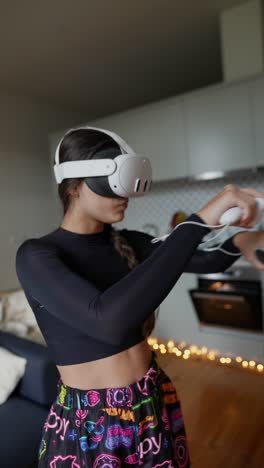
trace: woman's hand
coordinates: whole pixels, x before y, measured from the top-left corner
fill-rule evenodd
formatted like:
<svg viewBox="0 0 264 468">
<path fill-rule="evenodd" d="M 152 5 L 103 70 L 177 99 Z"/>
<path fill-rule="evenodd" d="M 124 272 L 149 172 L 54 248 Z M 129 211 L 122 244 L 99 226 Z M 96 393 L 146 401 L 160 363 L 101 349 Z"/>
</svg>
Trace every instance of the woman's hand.
<svg viewBox="0 0 264 468">
<path fill-rule="evenodd" d="M 251 188 L 245 188 L 241 189 L 232 184 L 230 184 L 225 186 L 223 191 L 218 194 L 211 200 L 200 210 L 197 213 L 203 220 L 206 224 L 215 226 L 220 224 L 219 219 L 224 212 L 230 208 L 235 207 L 239 207 L 243 209 L 243 214 L 239 222 L 232 224 L 234 226 L 249 228 L 253 227 L 257 219 L 257 210 L 256 197 L 264 198 L 264 193 Z"/>
<path fill-rule="evenodd" d="M 264 263 L 260 262 L 257 258 L 255 254 L 255 248 L 264 248 L 264 231 L 253 231 L 249 232 L 245 231 L 246 232 L 240 232 L 234 236 L 233 241 L 236 247 L 240 249 L 242 255 L 258 270 L 264 271 Z"/>
</svg>

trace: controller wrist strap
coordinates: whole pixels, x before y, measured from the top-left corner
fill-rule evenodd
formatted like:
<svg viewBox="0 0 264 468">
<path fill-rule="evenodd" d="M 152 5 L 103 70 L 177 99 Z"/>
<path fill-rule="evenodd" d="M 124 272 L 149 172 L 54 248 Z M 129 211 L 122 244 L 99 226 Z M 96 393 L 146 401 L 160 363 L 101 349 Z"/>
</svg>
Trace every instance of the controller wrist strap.
<svg viewBox="0 0 264 468">
<path fill-rule="evenodd" d="M 221 235 L 225 230 L 225 229 L 229 227 L 229 224 L 209 225 L 210 224 L 201 223 L 194 221 L 185 221 L 181 223 L 180 223 L 173 228 L 174 231 L 176 229 L 180 226 L 184 224 L 193 224 L 198 225 L 204 227 L 206 226 L 211 228 L 215 228 L 222 227 L 222 228 L 218 234 L 211 238 L 207 240 L 200 243 L 204 245 Z M 230 252 L 222 248 L 222 244 L 223 245 L 225 241 L 222 241 L 218 246 L 209 248 L 202 248 L 202 250 L 207 251 L 213 251 L 218 250 L 223 252 L 229 255 L 236 256 L 241 256 L 241 253 L 236 253 Z M 159 241 L 164 241 L 171 233 L 158 237 L 157 237 L 151 240 L 151 243 L 155 243 Z"/>
</svg>

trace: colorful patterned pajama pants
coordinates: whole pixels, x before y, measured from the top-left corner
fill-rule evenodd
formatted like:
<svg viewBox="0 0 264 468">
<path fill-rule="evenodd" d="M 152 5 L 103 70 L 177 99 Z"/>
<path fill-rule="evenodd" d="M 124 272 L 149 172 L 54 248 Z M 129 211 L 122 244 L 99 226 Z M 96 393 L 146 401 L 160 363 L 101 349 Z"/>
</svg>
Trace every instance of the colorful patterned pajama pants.
<svg viewBox="0 0 264 468">
<path fill-rule="evenodd" d="M 129 468 L 141 466 L 145 468 L 190 468 L 190 462 L 185 430 L 181 407 L 175 387 L 169 377 L 159 366 L 153 350 L 149 369 L 141 379 L 125 387 L 117 388 L 90 389 L 86 390 L 70 387 L 63 383 L 59 377 L 57 396 L 52 404 L 48 415 L 44 424 L 38 454 L 39 462 L 38 466 L 42 468 L 118 468 L 125 467 Z"/>
</svg>

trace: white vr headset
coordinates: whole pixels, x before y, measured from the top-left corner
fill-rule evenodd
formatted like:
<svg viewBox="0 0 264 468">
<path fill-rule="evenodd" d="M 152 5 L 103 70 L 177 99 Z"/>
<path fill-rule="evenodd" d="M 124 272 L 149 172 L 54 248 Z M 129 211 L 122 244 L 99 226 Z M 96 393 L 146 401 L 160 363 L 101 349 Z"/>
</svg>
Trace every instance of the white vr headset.
<svg viewBox="0 0 264 468">
<path fill-rule="evenodd" d="M 68 130 L 59 143 L 56 149 L 55 158 L 54 172 L 57 184 L 60 184 L 64 179 L 71 178 L 84 178 L 88 186 L 96 193 L 103 196 L 112 197 L 136 197 L 143 196 L 150 190 L 152 179 L 152 170 L 150 160 L 146 157 L 141 156 L 135 153 L 129 145 L 119 136 L 115 133 L 101 128 L 87 126 L 85 127 L 79 127 Z M 107 158 L 96 159 L 96 152 L 93 159 L 59 162 L 59 156 L 60 146 L 63 139 L 67 134 L 75 130 L 81 129 L 88 129 L 100 131 L 108 135 L 119 145 L 121 154 L 111 158 Z M 89 180 L 94 183 L 89 184 Z"/>
</svg>

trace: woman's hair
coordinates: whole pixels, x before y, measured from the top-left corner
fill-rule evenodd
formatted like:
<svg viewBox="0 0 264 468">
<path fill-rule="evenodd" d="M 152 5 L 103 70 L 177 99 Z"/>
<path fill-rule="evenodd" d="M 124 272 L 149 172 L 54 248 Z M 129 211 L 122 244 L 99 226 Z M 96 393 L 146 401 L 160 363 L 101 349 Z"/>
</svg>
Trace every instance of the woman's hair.
<svg viewBox="0 0 264 468">
<path fill-rule="evenodd" d="M 120 146 L 109 136 L 99 131 L 90 129 L 79 129 L 68 133 L 63 139 L 60 145 L 59 156 L 59 162 L 62 162 L 78 160 L 91 159 L 95 154 L 98 155 L 106 149 L 111 148 L 116 151 L 116 155 L 120 153 Z M 129 268 L 132 269 L 139 263 L 136 257 L 135 252 L 124 236 L 112 226 L 110 233 L 110 240 L 116 250 L 122 257 L 126 258 Z M 58 193 L 63 206 L 63 214 L 65 215 L 71 202 L 71 194 L 72 190 L 76 189 L 83 179 L 81 178 L 64 179 L 58 186 Z M 142 331 L 145 338 L 151 334 L 155 326 L 156 318 L 154 310 L 142 324 Z"/>
</svg>

